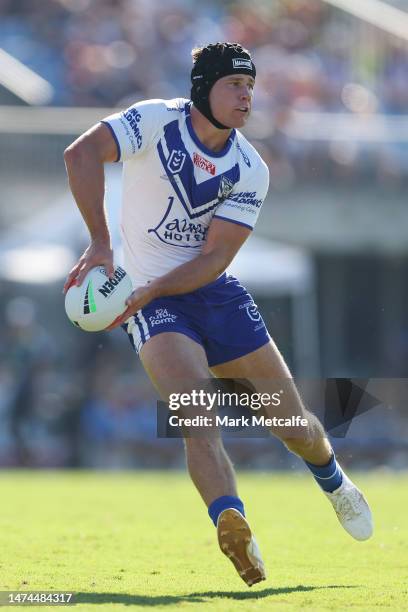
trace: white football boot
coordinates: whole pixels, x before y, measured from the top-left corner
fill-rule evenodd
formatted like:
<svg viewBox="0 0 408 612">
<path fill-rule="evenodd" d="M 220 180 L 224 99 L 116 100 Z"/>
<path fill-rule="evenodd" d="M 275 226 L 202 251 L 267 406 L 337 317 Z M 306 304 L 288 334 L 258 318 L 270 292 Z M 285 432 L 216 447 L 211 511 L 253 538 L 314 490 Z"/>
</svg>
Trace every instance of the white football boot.
<svg viewBox="0 0 408 612">
<path fill-rule="evenodd" d="M 324 492 L 327 497 L 331 502 L 339 520 L 344 529 L 355 539 L 361 541 L 369 539 L 373 533 L 373 518 L 368 504 L 363 494 L 343 472 L 343 481 L 339 488 L 332 493 Z"/>
<path fill-rule="evenodd" d="M 247 522 L 241 513 L 237 509 L 225 509 L 219 516 L 217 523 L 217 532 L 219 545 L 222 551 L 232 562 L 240 576 L 249 587 L 265 579 L 266 577 L 264 565 L 255 539 Z"/>
</svg>

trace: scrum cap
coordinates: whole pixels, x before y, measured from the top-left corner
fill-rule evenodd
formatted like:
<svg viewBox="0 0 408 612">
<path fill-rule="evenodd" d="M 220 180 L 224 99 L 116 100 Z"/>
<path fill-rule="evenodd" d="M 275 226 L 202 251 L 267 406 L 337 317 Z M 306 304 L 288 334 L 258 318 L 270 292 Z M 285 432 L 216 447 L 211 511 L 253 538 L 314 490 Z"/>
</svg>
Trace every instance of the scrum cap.
<svg viewBox="0 0 408 612">
<path fill-rule="evenodd" d="M 250 53 L 240 45 L 236 43 L 217 43 L 210 44 L 203 48 L 202 52 L 193 66 L 191 74 L 191 99 L 200 112 L 216 127 L 220 129 L 231 129 L 216 120 L 211 111 L 209 100 L 209 95 L 212 87 L 217 80 L 225 76 L 236 74 L 250 74 L 255 80 L 256 74 L 256 70 L 251 58 Z"/>
</svg>

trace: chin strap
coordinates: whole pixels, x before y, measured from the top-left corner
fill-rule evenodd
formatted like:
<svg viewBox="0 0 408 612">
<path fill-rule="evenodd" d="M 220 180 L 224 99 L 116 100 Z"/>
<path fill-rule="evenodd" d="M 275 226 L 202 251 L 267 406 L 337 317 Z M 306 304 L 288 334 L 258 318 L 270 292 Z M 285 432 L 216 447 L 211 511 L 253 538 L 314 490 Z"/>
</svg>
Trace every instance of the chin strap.
<svg viewBox="0 0 408 612">
<path fill-rule="evenodd" d="M 192 68 L 191 77 L 192 86 L 191 91 L 191 99 L 194 105 L 216 128 L 226 130 L 231 128 L 223 124 L 216 119 L 211 110 L 209 99 L 210 92 L 216 81 L 225 76 L 237 74 L 241 75 L 246 74 L 252 76 L 255 80 L 256 74 L 256 70 L 248 51 L 235 43 L 218 43 L 211 44 L 204 48 Z"/>
<path fill-rule="evenodd" d="M 194 105 L 216 128 L 225 130 L 230 128 L 224 125 L 217 120 L 212 113 L 209 100 L 209 95 L 212 87 L 216 81 L 207 80 L 198 87 L 192 87 L 191 92 L 191 99 Z"/>
</svg>

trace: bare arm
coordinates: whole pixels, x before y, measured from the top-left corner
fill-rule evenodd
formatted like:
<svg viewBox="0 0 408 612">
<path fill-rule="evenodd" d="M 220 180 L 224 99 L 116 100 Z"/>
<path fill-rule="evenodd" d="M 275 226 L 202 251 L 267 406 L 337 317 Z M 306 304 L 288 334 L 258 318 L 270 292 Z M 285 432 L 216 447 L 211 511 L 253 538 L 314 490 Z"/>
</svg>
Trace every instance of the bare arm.
<svg viewBox="0 0 408 612">
<path fill-rule="evenodd" d="M 146 286 L 136 289 L 127 301 L 128 307 L 121 317 L 112 327 L 119 325 L 126 321 L 129 317 L 151 301 L 159 297 L 188 293 L 213 281 L 227 268 L 238 251 L 250 234 L 251 230 L 243 226 L 219 219 L 213 219 L 210 225 L 207 239 L 201 254 L 194 259 L 179 266 L 168 273 L 156 279 Z"/>
<path fill-rule="evenodd" d="M 115 161 L 117 156 L 116 144 L 107 126 L 101 123 L 93 127 L 81 136 L 65 150 L 64 157 L 70 188 L 90 234 L 91 243 L 69 274 L 64 287 L 64 293 L 73 282 L 80 285 L 88 270 L 97 265 L 104 265 L 109 275 L 113 273 L 113 256 L 104 205 L 104 163 Z"/>
<path fill-rule="evenodd" d="M 229 265 L 242 245 L 251 233 L 249 228 L 219 219 L 213 219 L 210 225 L 206 242 L 201 253 L 194 259 L 179 266 L 165 275 L 152 281 L 149 286 L 154 298 L 171 295 L 175 295 L 190 292 L 215 280 Z"/>
</svg>

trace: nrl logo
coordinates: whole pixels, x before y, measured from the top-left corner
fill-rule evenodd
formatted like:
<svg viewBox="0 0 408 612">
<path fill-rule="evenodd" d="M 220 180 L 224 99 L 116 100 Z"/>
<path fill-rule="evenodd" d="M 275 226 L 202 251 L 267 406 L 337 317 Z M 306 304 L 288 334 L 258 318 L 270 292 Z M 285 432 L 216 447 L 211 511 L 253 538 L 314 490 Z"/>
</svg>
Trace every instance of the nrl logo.
<svg viewBox="0 0 408 612">
<path fill-rule="evenodd" d="M 234 185 L 234 183 L 224 176 L 222 176 L 220 182 L 220 184 L 218 194 L 218 198 L 222 201 L 226 199 L 229 196 L 233 189 Z"/>
<path fill-rule="evenodd" d="M 172 174 L 176 174 L 180 172 L 184 164 L 186 158 L 186 154 L 180 150 L 172 150 L 172 151 L 167 163 L 167 167 Z"/>
</svg>

